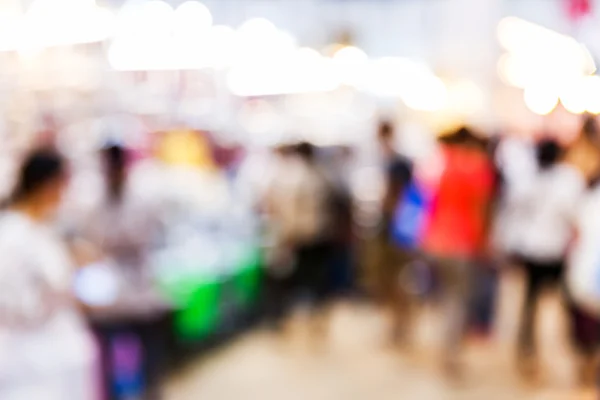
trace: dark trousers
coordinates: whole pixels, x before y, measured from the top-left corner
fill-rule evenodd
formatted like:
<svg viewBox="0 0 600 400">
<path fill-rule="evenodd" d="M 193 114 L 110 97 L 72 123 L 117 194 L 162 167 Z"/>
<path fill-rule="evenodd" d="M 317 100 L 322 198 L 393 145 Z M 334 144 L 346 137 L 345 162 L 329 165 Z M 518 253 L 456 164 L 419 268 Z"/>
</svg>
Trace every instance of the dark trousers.
<svg viewBox="0 0 600 400">
<path fill-rule="evenodd" d="M 264 315 L 269 325 L 273 328 L 279 329 L 281 323 L 285 317 L 289 306 L 289 293 L 291 286 L 289 277 L 276 276 L 268 273 L 265 276 L 265 281 L 263 286 L 262 307 Z"/>
<path fill-rule="evenodd" d="M 496 300 L 498 288 L 498 273 L 494 266 L 483 263 L 478 263 L 473 270 L 473 275 L 472 279 L 473 283 L 470 294 L 470 309 L 469 311 L 470 327 L 480 333 L 489 333 L 492 327 L 495 315 Z"/>
<path fill-rule="evenodd" d="M 268 321 L 274 328 L 278 328 L 289 312 L 299 301 L 308 301 L 311 306 L 318 306 L 326 300 L 331 292 L 331 270 L 333 258 L 333 245 L 326 241 L 318 242 L 299 246 L 294 250 L 295 260 L 295 267 L 289 276 L 277 276 L 273 274 L 266 273 L 263 301 L 263 310 Z"/>
<path fill-rule="evenodd" d="M 329 279 L 332 292 L 338 296 L 351 296 L 356 294 L 356 286 L 355 265 L 353 255 L 353 248 L 351 244 L 347 243 L 338 243 L 333 250 L 331 273 Z"/>
<path fill-rule="evenodd" d="M 169 352 L 171 344 L 171 335 L 172 327 L 170 314 L 154 319 L 128 322 L 106 323 L 92 323 L 92 328 L 97 338 L 100 348 L 104 397 L 105 400 L 122 400 L 115 387 L 115 359 L 114 348 L 115 340 L 125 337 L 138 341 L 140 348 L 141 377 L 142 381 L 142 400 L 160 400 L 160 385 L 169 364 Z"/>
<path fill-rule="evenodd" d="M 562 260 L 551 262 L 538 262 L 526 259 L 521 261 L 525 273 L 526 285 L 525 297 L 522 312 L 519 336 L 518 341 L 518 349 L 520 354 L 525 356 L 534 354 L 536 350 L 535 345 L 535 328 L 539 299 L 542 292 L 545 287 L 562 288 L 562 280 L 564 268 L 564 263 Z"/>
<path fill-rule="evenodd" d="M 296 250 L 296 268 L 293 274 L 291 283 L 293 287 L 294 296 L 299 296 L 307 299 L 316 306 L 324 302 L 332 292 L 331 281 L 331 273 L 334 251 L 333 253 L 334 245 L 327 241 L 319 241 L 317 242 L 299 246 Z"/>
</svg>

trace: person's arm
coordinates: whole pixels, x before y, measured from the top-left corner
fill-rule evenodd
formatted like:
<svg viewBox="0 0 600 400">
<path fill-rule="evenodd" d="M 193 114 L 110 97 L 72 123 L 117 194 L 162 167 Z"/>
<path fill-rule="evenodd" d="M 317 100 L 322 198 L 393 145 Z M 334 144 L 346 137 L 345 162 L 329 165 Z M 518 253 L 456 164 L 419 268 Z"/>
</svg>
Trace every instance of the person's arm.
<svg viewBox="0 0 600 400">
<path fill-rule="evenodd" d="M 67 243 L 68 248 L 71 256 L 76 267 L 82 267 L 92 263 L 96 262 L 102 258 L 101 250 L 90 241 L 83 237 L 77 236 L 79 237 L 72 237 Z"/>
<path fill-rule="evenodd" d="M 0 291 L 0 326 L 18 329 L 36 329 L 45 324 L 62 302 L 67 301 L 68 296 L 55 290 L 50 283 L 40 274 L 36 273 L 35 267 L 26 264 L 29 261 L 24 261 L 18 269 L 19 279 L 6 279 L 1 286 Z"/>
<path fill-rule="evenodd" d="M 484 201 L 483 220 L 483 235 L 484 247 L 483 249 L 484 257 L 489 257 L 494 255 L 495 251 L 493 243 L 493 229 L 498 208 L 500 196 L 500 191 L 499 193 L 500 185 L 498 174 L 490 174 L 490 181 L 487 189 L 486 187 L 487 197 Z"/>
<path fill-rule="evenodd" d="M 382 214 L 385 216 L 389 216 L 393 215 L 399 200 L 403 195 L 408 186 L 409 183 L 412 178 L 412 169 L 408 164 L 398 163 L 398 165 L 393 166 L 386 171 L 385 183 L 385 190 L 382 205 Z"/>
</svg>

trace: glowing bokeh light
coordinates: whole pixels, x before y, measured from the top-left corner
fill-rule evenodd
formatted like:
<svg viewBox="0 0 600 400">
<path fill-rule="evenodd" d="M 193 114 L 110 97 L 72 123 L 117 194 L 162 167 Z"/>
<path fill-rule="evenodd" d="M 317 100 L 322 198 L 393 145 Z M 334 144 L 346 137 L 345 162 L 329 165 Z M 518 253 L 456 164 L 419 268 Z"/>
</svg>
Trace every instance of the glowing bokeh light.
<svg viewBox="0 0 600 400">
<path fill-rule="evenodd" d="M 587 111 L 591 113 L 596 115 L 600 114 L 600 76 L 594 75 L 586 78 L 587 84 L 587 96 L 586 107 Z"/>
<path fill-rule="evenodd" d="M 211 65 L 216 68 L 224 68 L 230 66 L 234 63 L 239 46 L 239 38 L 237 33 L 232 27 L 221 25 L 211 27 L 209 34 L 208 55 L 211 60 Z"/>
<path fill-rule="evenodd" d="M 428 76 L 424 75 L 420 76 L 417 75 L 407 82 L 409 83 L 406 87 L 402 96 L 403 100 L 408 107 L 420 111 L 438 111 L 442 109 L 447 105 L 448 95 L 447 88 L 441 79 L 434 75 Z"/>
<path fill-rule="evenodd" d="M 484 93 L 481 88 L 471 81 L 458 81 L 447 85 L 448 93 L 448 108 L 455 113 L 466 116 L 475 114 L 483 108 L 484 100 Z"/>
<path fill-rule="evenodd" d="M 348 46 L 342 48 L 334 53 L 333 58 L 334 60 L 339 62 L 356 63 L 363 63 L 368 61 L 368 57 L 366 53 L 362 50 L 356 47 L 352 46 Z"/>
<path fill-rule="evenodd" d="M 342 48 L 335 53 L 332 58 L 336 69 L 342 83 L 350 86 L 361 87 L 366 84 L 365 79 L 367 79 L 369 58 L 365 52 L 357 47 L 348 46 Z"/>
<path fill-rule="evenodd" d="M 176 8 L 173 18 L 173 25 L 176 35 L 190 36 L 201 35 L 207 32 L 212 25 L 213 18 L 209 9 L 203 4 L 197 1 L 186 1 Z"/>
<path fill-rule="evenodd" d="M 153 0 L 144 4 L 139 11 L 140 17 L 135 25 L 130 27 L 136 36 L 143 37 L 145 41 L 152 41 L 164 39 L 166 36 L 171 34 L 175 13 L 174 9 L 166 2 L 159 0 Z"/>
<path fill-rule="evenodd" d="M 26 56 L 37 52 L 47 47 L 96 42 L 106 40 L 112 33 L 114 16 L 109 10 L 97 7 L 94 0 L 59 0 L 55 1 L 45 0 L 36 0 L 30 6 L 25 14 L 9 22 L 14 32 L 12 47 L 4 45 L 0 46 L 7 50 L 18 50 L 20 54 Z"/>
<path fill-rule="evenodd" d="M 175 9 L 163 1 L 153 0 L 142 5 L 134 4 L 124 6 L 119 14 L 119 29 L 108 50 L 107 57 L 112 68 L 119 70 L 156 70 L 199 69 L 209 67 L 222 62 L 222 57 L 217 57 L 222 49 L 222 42 L 221 37 L 215 34 L 216 30 L 212 26 L 212 15 L 206 6 L 196 1 L 189 1 L 185 2 Z"/>
<path fill-rule="evenodd" d="M 270 21 L 264 18 L 254 18 L 245 22 L 238 28 L 238 32 L 245 37 L 254 40 L 254 39 L 261 40 L 268 40 L 270 36 L 277 33 L 277 29 L 275 25 Z"/>
<path fill-rule="evenodd" d="M 228 74 L 227 80 L 228 86 L 232 93 L 238 96 L 257 96 L 330 91 L 338 87 L 339 81 L 336 72 L 324 58 L 307 49 L 295 51 L 290 57 L 280 59 L 276 62 L 241 64 L 233 68 Z"/>
<path fill-rule="evenodd" d="M 505 17 L 498 25 L 497 33 L 499 42 L 508 52 L 501 57 L 498 63 L 498 72 L 503 82 L 509 85 L 520 88 L 539 87 L 546 85 L 550 85 L 555 88 L 569 87 L 575 81 L 595 72 L 596 68 L 594 61 L 588 49 L 572 37 L 564 35 L 528 21 L 515 17 Z M 567 106 L 578 113 L 581 108 L 577 103 L 577 95 L 567 94 Z"/>
<path fill-rule="evenodd" d="M 583 79 L 578 79 L 564 86 L 560 93 L 560 101 L 564 108 L 571 113 L 576 114 L 581 114 L 586 111 L 587 105 L 586 103 L 587 99 L 587 84 L 586 80 L 582 78 Z"/>
<path fill-rule="evenodd" d="M 539 87 L 529 87 L 524 90 L 523 97 L 525 104 L 533 113 L 540 115 L 546 115 L 552 112 L 558 104 L 559 98 L 555 91 L 547 87 L 541 86 Z"/>
</svg>

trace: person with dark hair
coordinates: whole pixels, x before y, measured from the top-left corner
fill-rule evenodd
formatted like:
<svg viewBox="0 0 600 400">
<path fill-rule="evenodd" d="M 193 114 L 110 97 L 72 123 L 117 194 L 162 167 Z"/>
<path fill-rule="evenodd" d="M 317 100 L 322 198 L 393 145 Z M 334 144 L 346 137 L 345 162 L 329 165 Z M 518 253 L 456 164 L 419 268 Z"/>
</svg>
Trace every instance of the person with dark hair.
<svg viewBox="0 0 600 400">
<path fill-rule="evenodd" d="M 295 153 L 303 160 L 307 162 L 311 162 L 314 160 L 315 156 L 315 149 L 314 145 L 308 142 L 301 142 L 295 146 Z"/>
<path fill-rule="evenodd" d="M 329 205 L 331 193 L 331 185 L 316 158 L 316 147 L 310 142 L 301 142 L 295 146 L 294 152 L 297 162 L 294 170 L 290 171 L 291 191 L 291 203 L 294 209 L 293 222 L 288 233 L 289 242 L 292 247 L 296 263 L 296 268 L 292 277 L 292 284 L 297 292 L 302 295 L 309 294 L 316 306 L 322 306 L 328 295 L 328 286 L 329 270 L 331 266 L 333 225 Z"/>
<path fill-rule="evenodd" d="M 352 148 L 344 146 L 330 148 L 331 152 L 327 155 L 329 179 L 332 184 L 332 192 L 330 206 L 334 230 L 333 238 L 334 250 L 334 259 L 330 283 L 332 291 L 336 296 L 353 297 L 358 294 L 356 283 L 356 263 L 354 259 L 355 255 L 356 239 L 354 231 L 354 201 L 352 196 L 350 179 L 351 175 L 351 168 L 354 154 Z"/>
<path fill-rule="evenodd" d="M 543 139 L 537 143 L 536 150 L 536 157 L 538 166 L 541 170 L 545 170 L 551 167 L 558 162 L 562 154 L 562 150 L 559 144 L 555 140 L 549 139 Z"/>
<path fill-rule="evenodd" d="M 119 201 L 123 198 L 126 182 L 126 169 L 127 153 L 125 149 L 118 145 L 112 145 L 102 149 L 102 155 L 107 181 L 107 193 L 110 198 L 115 201 Z"/>
<path fill-rule="evenodd" d="M 65 184 L 66 166 L 62 158 L 56 153 L 46 150 L 37 150 L 28 155 L 21 166 L 14 191 L 7 208 L 0 216 L 0 253 L 2 257 L 0 272 L 0 395 L 3 400 L 44 398 L 50 400 L 88 400 L 94 390 L 94 373 L 95 351 L 91 336 L 75 302 L 71 297 L 73 266 L 67 247 L 50 225 L 59 205 Z"/>
<path fill-rule="evenodd" d="M 137 172 L 148 173 L 152 172 L 131 169 L 129 149 L 115 143 L 102 148 L 99 155 L 101 177 L 99 195 L 77 221 L 76 236 L 95 250 L 97 262 L 88 266 L 92 268 L 100 268 L 117 282 L 117 293 L 111 301 L 99 308 L 91 307 L 89 315 L 100 346 L 106 388 L 112 397 L 119 398 L 113 381 L 114 377 L 111 350 L 122 339 L 126 341 L 130 339 L 140 347 L 143 354 L 143 364 L 131 368 L 140 368 L 144 384 L 135 395 L 153 397 L 159 390 L 159 375 L 164 363 L 166 339 L 165 325 L 171 307 L 156 289 L 153 272 L 150 263 L 151 249 L 162 233 L 161 204 L 155 193 L 151 192 L 154 187 L 145 186 Z"/>
<path fill-rule="evenodd" d="M 288 155 L 279 172 L 279 176 L 272 187 L 268 199 L 270 220 L 276 234 L 277 252 L 286 256 L 277 258 L 286 265 L 278 265 L 275 269 L 291 268 L 286 279 L 286 284 L 289 295 L 286 301 L 294 303 L 296 299 L 309 299 L 313 311 L 319 311 L 328 296 L 328 280 L 332 254 L 332 242 L 333 230 L 331 214 L 329 208 L 331 191 L 331 186 L 317 159 L 315 146 L 305 141 L 294 146 L 292 152 Z M 314 339 L 317 339 L 324 334 L 324 314 L 315 312 L 312 324 L 315 331 Z"/>
<path fill-rule="evenodd" d="M 451 135 L 440 139 L 439 155 L 443 165 L 428 212 L 427 223 L 423 233 L 422 248 L 431 260 L 434 271 L 440 280 L 445 330 L 443 360 L 445 372 L 453 376 L 461 373 L 460 351 L 468 323 L 469 297 L 471 293 L 471 281 L 474 276 L 476 261 L 487 252 L 488 246 L 489 223 L 495 183 L 495 174 L 491 160 L 485 146 L 485 141 L 476 136 L 469 128 L 461 128 Z"/>
<path fill-rule="evenodd" d="M 514 250 L 518 263 L 522 266 L 525 273 L 525 295 L 519 333 L 517 353 L 519 370 L 528 378 L 533 378 L 537 373 L 537 365 L 535 333 L 537 310 L 540 296 L 544 288 L 548 286 L 556 288 L 562 285 L 565 260 L 570 245 L 574 237 L 574 213 L 586 189 L 586 175 L 568 158 L 563 160 L 563 150 L 553 139 L 543 139 L 535 146 L 535 157 L 537 161 L 537 169 L 525 186 L 511 192 L 510 184 L 506 193 L 513 198 L 512 209 L 520 215 L 519 227 L 513 232 L 515 245 Z"/>
<path fill-rule="evenodd" d="M 399 247 L 392 237 L 394 215 L 399 203 L 413 179 L 413 164 L 409 159 L 396 151 L 396 134 L 394 126 L 389 121 L 382 121 L 379 125 L 377 133 L 378 143 L 382 161 L 385 189 L 381 205 L 381 215 L 379 229 L 374 241 L 375 248 L 374 261 L 376 292 L 376 297 L 386 311 L 391 317 L 393 325 L 391 338 L 392 344 L 402 344 L 408 333 L 410 314 L 410 300 L 408 294 L 403 285 L 399 285 L 399 277 L 408 265 L 412 258 L 409 252 Z"/>
<path fill-rule="evenodd" d="M 579 379 L 583 385 L 593 385 L 598 374 L 600 341 L 600 315 L 593 307 L 589 309 L 587 302 L 582 300 L 579 292 L 581 288 L 573 284 L 574 278 L 581 279 L 578 275 L 583 270 L 595 271 L 597 266 L 590 268 L 588 263 L 595 263 L 597 251 L 598 224 L 595 216 L 598 212 L 598 197 L 600 193 L 600 149 L 598 139 L 598 128 L 595 118 L 587 115 L 582 128 L 582 134 L 571 146 L 565 155 L 565 161 L 578 169 L 585 177 L 588 184 L 588 189 L 584 195 L 579 208 L 575 211 L 575 224 L 576 235 L 570 248 L 566 275 L 567 291 L 567 304 L 570 318 L 571 338 L 577 357 L 579 371 Z M 583 278 L 586 282 L 589 278 L 584 272 Z"/>
<path fill-rule="evenodd" d="M 132 282 L 143 286 L 147 281 L 147 259 L 149 247 L 158 234 L 159 224 L 159 216 L 154 203 L 155 199 L 149 198 L 149 194 L 136 186 L 128 164 L 129 152 L 126 148 L 120 145 L 109 145 L 101 150 L 100 158 L 104 180 L 104 187 L 103 194 L 99 199 L 86 222 L 86 226 L 82 227 L 84 236 L 93 244 L 100 247 L 100 251 L 104 257 L 109 257 L 120 267 L 124 276 Z"/>
</svg>

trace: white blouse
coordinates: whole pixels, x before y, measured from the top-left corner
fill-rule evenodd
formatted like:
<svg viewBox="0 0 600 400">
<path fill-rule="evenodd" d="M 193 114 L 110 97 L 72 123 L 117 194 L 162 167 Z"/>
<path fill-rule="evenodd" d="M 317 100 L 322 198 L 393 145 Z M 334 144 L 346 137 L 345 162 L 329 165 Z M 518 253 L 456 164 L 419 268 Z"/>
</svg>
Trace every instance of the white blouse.
<svg viewBox="0 0 600 400">
<path fill-rule="evenodd" d="M 37 383 L 47 381 L 49 389 L 57 381 L 53 378 L 62 374 L 90 370 L 94 360 L 95 353 L 92 338 L 85 325 L 84 320 L 71 298 L 72 264 L 67 250 L 57 234 L 49 227 L 34 221 L 23 214 L 15 212 L 6 212 L 0 216 L 0 398 L 15 398 L 2 391 L 21 386 L 28 390 L 44 390 Z M 46 392 L 44 399 L 63 399 L 62 395 Z"/>
</svg>

